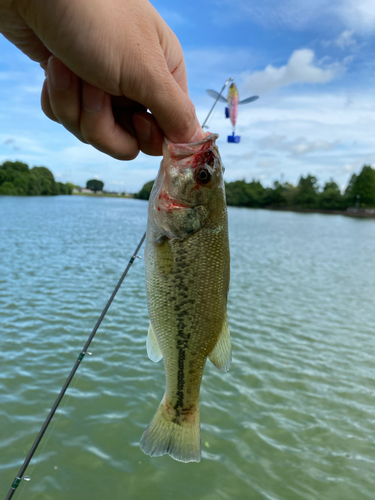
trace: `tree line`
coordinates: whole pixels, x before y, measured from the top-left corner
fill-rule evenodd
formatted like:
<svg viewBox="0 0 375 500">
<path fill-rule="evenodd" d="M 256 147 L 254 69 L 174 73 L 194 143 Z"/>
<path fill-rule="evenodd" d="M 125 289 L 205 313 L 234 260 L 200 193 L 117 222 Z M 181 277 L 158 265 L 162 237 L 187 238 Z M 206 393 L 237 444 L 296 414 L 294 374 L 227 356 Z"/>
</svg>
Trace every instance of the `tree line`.
<svg viewBox="0 0 375 500">
<path fill-rule="evenodd" d="M 41 166 L 36 166 L 30 169 L 27 164 L 17 161 L 5 161 L 0 167 L 0 195 L 71 195 L 74 184 L 66 183 L 56 182 L 52 173 L 48 168 Z"/>
<path fill-rule="evenodd" d="M 272 187 L 263 187 L 260 181 L 255 180 L 248 182 L 241 180 L 225 183 L 227 205 L 254 208 L 292 208 L 338 210 L 345 210 L 350 207 L 375 208 L 375 170 L 371 166 L 365 165 L 359 174 L 353 174 L 343 194 L 332 178 L 321 189 L 316 177 L 311 175 L 301 176 L 297 187 L 287 182 L 283 183 L 276 181 Z M 154 181 L 150 181 L 144 185 L 140 191 L 135 194 L 135 198 L 148 200 Z"/>
</svg>

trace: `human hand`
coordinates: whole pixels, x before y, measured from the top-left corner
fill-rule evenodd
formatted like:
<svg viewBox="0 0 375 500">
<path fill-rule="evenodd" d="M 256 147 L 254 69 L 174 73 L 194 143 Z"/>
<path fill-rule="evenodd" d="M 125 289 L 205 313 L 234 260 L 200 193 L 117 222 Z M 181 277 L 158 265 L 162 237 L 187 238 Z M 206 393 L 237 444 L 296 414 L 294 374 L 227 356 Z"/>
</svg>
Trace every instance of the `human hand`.
<svg viewBox="0 0 375 500">
<path fill-rule="evenodd" d="M 147 0 L 38 0 L 0 0 L 0 32 L 32 59 L 40 63 L 47 75 L 42 91 L 42 109 L 49 118 L 60 123 L 82 141 L 90 144 L 101 151 L 119 159 L 128 160 L 135 158 L 140 150 L 149 155 L 161 155 L 164 135 L 173 142 L 196 142 L 204 136 L 197 120 L 194 107 L 188 96 L 186 71 L 181 47 L 175 35 Z"/>
</svg>

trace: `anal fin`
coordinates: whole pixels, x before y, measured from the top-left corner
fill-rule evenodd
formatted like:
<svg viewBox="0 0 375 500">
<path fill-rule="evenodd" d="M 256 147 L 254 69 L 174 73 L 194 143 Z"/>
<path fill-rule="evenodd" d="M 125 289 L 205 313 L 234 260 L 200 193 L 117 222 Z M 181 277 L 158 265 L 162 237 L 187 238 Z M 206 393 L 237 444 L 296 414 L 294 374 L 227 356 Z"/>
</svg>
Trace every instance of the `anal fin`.
<svg viewBox="0 0 375 500">
<path fill-rule="evenodd" d="M 208 356 L 211 362 L 221 371 L 225 372 L 229 370 L 231 365 L 232 357 L 232 353 L 230 335 L 229 327 L 227 317 L 225 317 L 222 328 L 215 346 Z"/>
<path fill-rule="evenodd" d="M 163 357 L 153 328 L 151 323 L 150 321 L 148 332 L 146 344 L 147 348 L 147 352 L 148 356 L 152 361 L 156 362 L 160 361 Z"/>
</svg>

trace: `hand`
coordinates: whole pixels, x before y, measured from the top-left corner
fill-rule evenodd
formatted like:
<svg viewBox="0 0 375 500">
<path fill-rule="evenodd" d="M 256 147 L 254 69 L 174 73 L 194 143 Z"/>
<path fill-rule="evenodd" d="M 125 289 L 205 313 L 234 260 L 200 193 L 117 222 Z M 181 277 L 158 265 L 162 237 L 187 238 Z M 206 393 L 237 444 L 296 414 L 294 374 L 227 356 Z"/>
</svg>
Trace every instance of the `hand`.
<svg viewBox="0 0 375 500">
<path fill-rule="evenodd" d="M 196 142 L 204 136 L 197 120 L 194 107 L 188 96 L 186 70 L 181 47 L 175 35 L 147 0 L 44 0 L 0 0 L 0 32 L 32 59 L 40 63 L 47 73 L 42 92 L 42 109 L 49 118 L 60 123 L 82 141 L 91 144 L 101 151 L 119 159 L 128 160 L 135 158 L 140 150 L 149 155 L 161 155 L 164 135 L 173 142 Z"/>
</svg>

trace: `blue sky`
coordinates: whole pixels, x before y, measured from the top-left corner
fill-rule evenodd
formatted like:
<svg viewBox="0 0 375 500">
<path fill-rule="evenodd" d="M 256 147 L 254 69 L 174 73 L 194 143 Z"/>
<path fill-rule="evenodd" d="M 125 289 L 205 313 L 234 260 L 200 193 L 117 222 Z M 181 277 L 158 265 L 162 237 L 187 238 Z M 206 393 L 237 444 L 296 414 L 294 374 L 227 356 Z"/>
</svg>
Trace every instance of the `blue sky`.
<svg viewBox="0 0 375 500">
<path fill-rule="evenodd" d="M 169 0 L 153 0 L 153 4 L 179 38 L 185 55 L 190 93 L 200 121 L 204 120 L 213 102 L 205 92 L 205 88 L 220 90 L 227 77 L 234 78 L 242 99 L 256 93 L 261 97 L 258 101 L 240 108 L 237 129 L 241 137 L 241 144 L 227 144 L 226 137 L 231 131 L 229 120 L 224 120 L 224 104 L 218 104 L 209 123 L 209 130 L 220 134 L 219 147 L 226 169 L 226 180 L 259 179 L 266 186 L 279 179 L 296 183 L 301 175 L 312 174 L 317 176 L 321 184 L 333 177 L 341 188 L 345 187 L 351 175 L 359 172 L 365 163 L 375 165 L 375 60 L 374 56 L 375 0 L 332 0 L 328 3 L 324 0 L 265 0 L 261 2 L 250 0 L 215 0 L 180 2 Z M 82 185 L 95 176 L 104 181 L 106 190 L 138 191 L 143 183 L 155 177 L 161 159 L 140 154 L 132 163 L 117 161 L 81 143 L 57 124 L 48 120 L 40 110 L 40 92 L 44 76 L 43 71 L 0 35 L 0 163 L 8 159 L 24 161 L 31 166 L 44 165 L 51 169 L 57 180 Z"/>
</svg>

